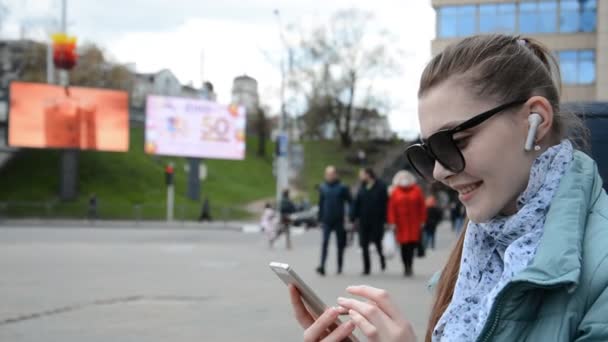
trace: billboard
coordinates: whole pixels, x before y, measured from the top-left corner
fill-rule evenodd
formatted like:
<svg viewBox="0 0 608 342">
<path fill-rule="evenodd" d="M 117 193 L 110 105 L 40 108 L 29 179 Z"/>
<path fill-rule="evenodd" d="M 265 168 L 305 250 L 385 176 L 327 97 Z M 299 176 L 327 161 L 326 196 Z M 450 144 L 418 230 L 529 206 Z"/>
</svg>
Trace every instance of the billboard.
<svg viewBox="0 0 608 342">
<path fill-rule="evenodd" d="M 246 115 L 244 107 L 230 106 L 221 105 L 207 100 L 159 96 L 148 96 L 146 106 L 146 117 L 145 152 L 150 154 L 217 159 L 245 159 L 245 135 Z"/>
<path fill-rule="evenodd" d="M 10 86 L 9 100 L 9 146 L 16 147 L 43 148 L 69 148 L 108 151 L 127 151 L 129 146 L 129 127 L 128 94 L 123 91 L 76 87 L 63 87 L 55 85 L 38 83 L 12 82 Z"/>
</svg>

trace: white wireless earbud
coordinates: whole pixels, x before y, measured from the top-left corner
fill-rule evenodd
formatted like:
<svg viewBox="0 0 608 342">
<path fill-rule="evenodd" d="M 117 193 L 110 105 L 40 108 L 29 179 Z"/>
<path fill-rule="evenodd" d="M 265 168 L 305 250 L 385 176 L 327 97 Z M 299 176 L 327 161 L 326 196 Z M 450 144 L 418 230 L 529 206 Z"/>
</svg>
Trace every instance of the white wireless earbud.
<svg viewBox="0 0 608 342">
<path fill-rule="evenodd" d="M 543 120 L 541 116 L 537 113 L 531 113 L 528 118 L 529 124 L 529 128 L 525 144 L 525 150 L 530 152 L 533 148 L 535 138 L 538 127 Z"/>
</svg>

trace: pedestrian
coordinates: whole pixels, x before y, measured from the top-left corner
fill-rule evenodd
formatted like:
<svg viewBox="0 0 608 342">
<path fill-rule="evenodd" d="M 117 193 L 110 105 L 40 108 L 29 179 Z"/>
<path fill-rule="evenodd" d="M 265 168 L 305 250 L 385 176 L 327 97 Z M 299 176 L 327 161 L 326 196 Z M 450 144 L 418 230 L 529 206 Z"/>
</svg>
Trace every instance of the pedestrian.
<svg viewBox="0 0 608 342">
<path fill-rule="evenodd" d="M 210 213 L 210 206 L 209 199 L 206 197 L 203 202 L 202 208 L 201 209 L 201 213 L 199 217 L 199 221 L 202 222 L 206 221 L 211 222 L 212 220 Z"/>
<path fill-rule="evenodd" d="M 464 221 L 465 212 L 462 203 L 457 199 L 455 199 L 452 204 L 451 210 L 452 230 L 458 234 L 459 234 L 462 228 Z"/>
<path fill-rule="evenodd" d="M 285 189 L 282 193 L 281 200 L 279 204 L 279 226 L 276 234 L 271 243 L 271 245 L 283 234 L 285 234 L 286 242 L 286 249 L 291 249 L 292 245 L 290 233 L 291 215 L 297 211 L 295 205 L 290 198 L 290 193 L 288 189 Z"/>
<path fill-rule="evenodd" d="M 260 224 L 262 231 L 266 237 L 269 244 L 269 248 L 272 248 L 274 243 L 275 237 L 277 233 L 277 227 L 279 222 L 277 215 L 275 211 L 272 207 L 270 203 L 266 203 L 260 220 Z"/>
<path fill-rule="evenodd" d="M 96 193 L 92 193 L 89 198 L 88 207 L 88 215 L 89 220 L 97 220 L 98 218 L 98 201 Z"/>
<path fill-rule="evenodd" d="M 352 206 L 351 215 L 351 220 L 358 228 L 359 238 L 359 242 L 362 249 L 363 263 L 364 266 L 362 275 L 369 275 L 371 270 L 369 247 L 370 243 L 374 243 L 380 259 L 380 267 L 383 272 L 386 268 L 385 259 L 382 248 L 382 242 L 386 220 L 388 195 L 386 186 L 382 181 L 377 179 L 373 169 L 366 168 L 359 171 L 360 186 Z"/>
<path fill-rule="evenodd" d="M 424 179 L 440 182 L 457 191 L 469 218 L 435 285 L 435 295 L 425 341 L 575 341 L 579 342 L 608 341 L 608 200 L 596 162 L 574 146 L 586 140 L 585 127 L 581 119 L 572 113 L 560 111 L 560 68 L 550 50 L 534 39 L 500 34 L 471 36 L 448 46 L 434 57 L 422 73 L 419 91 L 419 121 L 425 144 L 410 146 L 406 152 L 409 161 Z M 372 303 L 347 298 L 338 300 L 341 309 L 329 309 L 315 321 L 303 306 L 296 289 L 292 285 L 290 292 L 297 318 L 304 328 L 307 340 L 316 341 L 322 336 L 337 341 L 351 334 L 356 326 L 372 341 L 415 341 L 412 325 L 399 311 L 398 298 L 391 298 L 386 291 L 368 287 L 349 287 L 348 292 Z M 338 315 L 346 312 L 354 319 L 328 332 Z"/>
<path fill-rule="evenodd" d="M 322 229 L 322 244 L 320 265 L 317 267 L 316 272 L 324 277 L 325 273 L 325 263 L 327 258 L 328 246 L 330 238 L 332 232 L 335 232 L 337 245 L 337 273 L 341 275 L 343 267 L 343 255 L 346 244 L 346 232 L 344 226 L 345 206 L 349 205 L 352 201 L 349 188 L 344 185 L 340 182 L 336 168 L 333 166 L 328 166 L 325 171 L 325 182 L 319 187 L 319 204 L 318 221 L 321 225 Z"/>
<path fill-rule="evenodd" d="M 421 238 L 423 226 L 426 219 L 426 211 L 424 195 L 421 189 L 416 183 L 416 179 L 414 175 L 408 171 L 403 170 L 396 173 L 393 181 L 394 187 L 389 200 L 387 211 L 387 221 L 395 230 L 396 239 L 400 246 L 402 260 L 404 267 L 404 275 L 408 277 L 413 276 L 413 266 L 414 252 L 422 243 Z"/>
<path fill-rule="evenodd" d="M 443 216 L 443 210 L 439 207 L 436 199 L 434 195 L 429 195 L 425 201 L 425 205 L 427 209 L 426 221 L 424 225 L 424 238 L 425 248 L 435 249 L 436 235 L 436 231 L 437 227 L 441 221 Z"/>
</svg>

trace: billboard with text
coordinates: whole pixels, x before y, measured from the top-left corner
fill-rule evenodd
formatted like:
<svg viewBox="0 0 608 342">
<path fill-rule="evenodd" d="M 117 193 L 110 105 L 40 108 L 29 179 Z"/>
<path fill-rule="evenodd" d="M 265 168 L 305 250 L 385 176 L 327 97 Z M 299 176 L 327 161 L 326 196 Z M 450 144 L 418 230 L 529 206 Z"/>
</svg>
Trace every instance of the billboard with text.
<svg viewBox="0 0 608 342">
<path fill-rule="evenodd" d="M 246 114 L 243 107 L 221 105 L 208 100 L 160 96 L 148 96 L 146 106 L 145 152 L 150 154 L 217 159 L 245 159 L 245 136 Z"/>
</svg>

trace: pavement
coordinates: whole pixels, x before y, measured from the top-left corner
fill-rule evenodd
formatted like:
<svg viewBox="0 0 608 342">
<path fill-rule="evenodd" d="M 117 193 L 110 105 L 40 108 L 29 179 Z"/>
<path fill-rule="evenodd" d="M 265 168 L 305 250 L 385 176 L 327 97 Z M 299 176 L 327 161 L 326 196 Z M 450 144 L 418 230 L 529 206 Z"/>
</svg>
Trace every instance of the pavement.
<svg viewBox="0 0 608 342">
<path fill-rule="evenodd" d="M 335 276 L 335 240 L 331 242 L 330 256 L 327 266 L 328 276 L 322 278 L 314 273 L 319 257 L 320 232 L 316 230 L 300 231 L 293 236 L 294 250 L 285 250 L 283 241 L 278 241 L 275 249 L 269 249 L 263 235 L 252 229 L 195 229 L 180 227 L 126 227 L 70 223 L 70 227 L 62 227 L 57 221 L 55 225 L 18 224 L 2 221 L 0 225 L 0 332 L 0 341 L 236 341 L 300 341 L 302 331 L 293 317 L 286 288 L 267 266 L 270 261 L 288 262 L 328 305 L 333 305 L 348 285 L 367 284 L 389 290 L 406 316 L 413 324 L 420 340 L 424 335 L 431 302 L 431 295 L 426 286 L 428 280 L 443 264 L 455 237 L 446 222 L 439 227 L 437 250 L 427 252 L 427 257 L 415 260 L 413 279 L 403 277 L 401 262 L 397 256 L 389 260 L 387 272 L 380 273 L 376 255 L 372 252 L 372 276 L 361 277 L 362 264 L 360 252 L 355 246 L 346 250 L 344 274 Z"/>
</svg>

